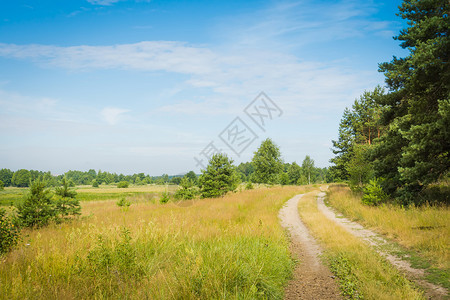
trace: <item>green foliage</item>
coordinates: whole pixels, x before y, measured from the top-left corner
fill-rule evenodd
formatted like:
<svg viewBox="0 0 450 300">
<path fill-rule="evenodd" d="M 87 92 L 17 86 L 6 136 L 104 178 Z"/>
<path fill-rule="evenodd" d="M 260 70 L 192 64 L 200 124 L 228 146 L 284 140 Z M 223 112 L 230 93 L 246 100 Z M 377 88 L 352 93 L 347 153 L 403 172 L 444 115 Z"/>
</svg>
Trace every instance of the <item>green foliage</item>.
<svg viewBox="0 0 450 300">
<path fill-rule="evenodd" d="M 245 187 L 246 190 L 250 190 L 254 188 L 253 184 L 251 182 L 247 182 L 247 183 Z"/>
<path fill-rule="evenodd" d="M 450 3 L 444 0 L 434 1 L 404 1 L 399 8 L 401 17 L 408 20 L 408 27 L 402 30 L 396 39 L 401 41 L 401 47 L 410 50 L 409 55 L 404 58 L 393 58 L 392 62 L 380 64 L 380 71 L 385 73 L 386 82 L 391 91 L 390 95 L 378 100 L 385 108 L 381 120 L 389 129 L 376 146 L 374 154 L 374 166 L 376 175 L 386 178 L 385 188 L 390 194 L 398 197 L 404 204 L 416 203 L 418 194 L 430 184 L 437 181 L 449 171 L 450 165 L 450 71 L 448 67 L 450 51 L 450 39 L 449 34 L 450 21 L 447 14 L 450 9 Z"/>
<path fill-rule="evenodd" d="M 163 192 L 161 195 L 160 199 L 160 203 L 163 204 L 168 203 L 170 199 L 170 196 L 168 192 Z"/>
<path fill-rule="evenodd" d="M 214 154 L 210 160 L 206 170 L 202 170 L 202 174 L 199 179 L 200 193 L 202 198 L 211 198 L 220 197 L 226 194 L 227 192 L 236 190 L 239 179 L 235 166 L 232 166 L 233 160 L 229 159 L 227 155 L 223 154 Z"/>
<path fill-rule="evenodd" d="M 46 186 L 46 182 L 39 178 L 31 183 L 28 194 L 25 197 L 24 201 L 17 205 L 17 217 L 21 226 L 28 227 L 41 227 L 46 225 L 56 217 L 56 211 L 52 200 L 52 196 L 49 189 Z"/>
<path fill-rule="evenodd" d="M 28 187 L 31 179 L 31 176 L 30 171 L 23 169 L 19 169 L 21 170 L 16 171 L 13 176 L 12 179 L 12 185 L 16 186 L 17 187 Z"/>
<path fill-rule="evenodd" d="M 308 184 L 311 184 L 311 177 L 312 173 L 314 170 L 314 160 L 311 159 L 309 155 L 306 155 L 306 156 L 302 163 L 302 169 L 303 173 L 308 179 Z"/>
<path fill-rule="evenodd" d="M 8 169 L 3 168 L 5 169 L 0 169 L 0 180 L 3 182 L 5 187 L 11 186 L 12 182 L 12 178 L 14 174 L 15 173 Z"/>
<path fill-rule="evenodd" d="M 297 184 L 302 174 L 302 170 L 300 166 L 295 162 L 293 162 L 293 163 L 289 165 L 287 172 L 289 179 L 289 183 L 292 184 Z"/>
<path fill-rule="evenodd" d="M 191 178 L 193 177 L 186 175 L 181 179 L 180 183 L 181 189 L 177 190 L 175 194 L 175 198 L 180 199 L 187 200 L 192 199 L 197 195 L 197 191 L 194 185 L 194 181 Z"/>
<path fill-rule="evenodd" d="M 20 233 L 17 227 L 13 223 L 10 218 L 6 215 L 6 211 L 0 207 L 0 256 L 10 251 L 17 244 L 20 239 Z"/>
<path fill-rule="evenodd" d="M 127 208 L 131 205 L 131 202 L 127 200 L 126 199 L 125 197 L 121 197 L 116 203 L 117 206 Z"/>
<path fill-rule="evenodd" d="M 283 165 L 281 158 L 281 154 L 279 148 L 272 140 L 268 138 L 262 142 L 260 146 L 256 152 L 255 152 L 252 160 L 252 164 L 254 168 L 254 172 L 252 175 L 252 181 L 259 183 L 265 183 L 272 184 L 277 183 L 279 174 L 282 171 Z"/>
<path fill-rule="evenodd" d="M 55 195 L 56 199 L 54 202 L 55 209 L 57 218 L 56 221 L 60 221 L 66 217 L 80 215 L 81 213 L 81 209 L 79 201 L 75 198 L 77 194 L 76 191 L 69 188 L 71 182 L 67 180 L 65 176 L 61 179 L 61 186 L 55 188 Z"/>
<path fill-rule="evenodd" d="M 127 188 L 129 187 L 129 183 L 126 181 L 122 181 L 117 184 L 117 188 Z"/>
<path fill-rule="evenodd" d="M 364 190 L 362 198 L 362 203 L 366 204 L 367 205 L 378 205 L 387 201 L 388 197 L 388 196 L 383 190 L 381 186 L 381 184 L 383 180 L 379 178 L 375 178 L 377 179 L 371 179 L 368 184 L 364 187 Z"/>
<path fill-rule="evenodd" d="M 3 190 L 4 190 L 4 185 L 3 181 L 0 180 L 0 191 Z"/>
<path fill-rule="evenodd" d="M 93 179 L 95 180 L 92 180 L 92 187 L 97 188 L 99 187 L 99 182 L 98 184 L 97 180 Z"/>
<path fill-rule="evenodd" d="M 346 253 L 340 253 L 336 255 L 328 255 L 327 258 L 331 270 L 339 279 L 340 287 L 343 295 L 351 299 L 363 299 L 363 298 L 358 291 L 358 279 L 354 274 L 353 267 L 351 261 L 347 257 Z"/>
<path fill-rule="evenodd" d="M 185 177 L 191 180 L 191 181 L 194 185 L 198 185 L 198 178 L 194 171 L 190 171 L 183 177 Z"/>
<path fill-rule="evenodd" d="M 371 163 L 368 157 L 368 152 L 370 149 L 370 144 L 355 144 L 353 147 L 353 156 L 346 167 L 347 172 L 349 175 L 349 185 L 353 192 L 361 192 L 372 176 L 373 173 Z"/>
</svg>

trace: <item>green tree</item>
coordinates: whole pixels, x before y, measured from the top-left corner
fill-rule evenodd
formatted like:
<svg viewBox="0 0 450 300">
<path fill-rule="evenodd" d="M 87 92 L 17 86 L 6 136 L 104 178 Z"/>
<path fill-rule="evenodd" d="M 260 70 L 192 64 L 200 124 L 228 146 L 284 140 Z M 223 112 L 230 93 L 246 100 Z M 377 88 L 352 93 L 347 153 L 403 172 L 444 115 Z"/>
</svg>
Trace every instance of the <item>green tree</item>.
<svg viewBox="0 0 450 300">
<path fill-rule="evenodd" d="M 181 189 L 177 190 L 175 194 L 175 198 L 180 199 L 186 199 L 184 200 L 192 199 L 196 196 L 197 192 L 194 182 L 191 178 L 193 178 L 188 173 L 181 179 L 180 184 Z"/>
<path fill-rule="evenodd" d="M 92 187 L 98 188 L 99 186 L 99 185 L 96 179 L 93 179 L 92 182 Z"/>
<path fill-rule="evenodd" d="M 307 155 L 306 156 L 302 163 L 302 169 L 305 176 L 308 180 L 308 184 L 311 184 L 311 175 L 313 175 L 314 169 L 314 160 L 309 157 L 311 156 Z"/>
<path fill-rule="evenodd" d="M 198 178 L 194 171 L 190 171 L 183 177 L 186 177 L 192 181 L 194 185 L 197 185 L 198 183 Z"/>
<path fill-rule="evenodd" d="M 223 154 L 214 154 L 210 160 L 206 170 L 202 170 L 202 174 L 199 179 L 200 193 L 202 198 L 210 198 L 219 197 L 225 195 L 227 192 L 235 190 L 237 186 L 239 181 L 235 166 L 232 165 L 233 161 L 229 159 L 227 155 Z"/>
<path fill-rule="evenodd" d="M 15 171 L 13 176 L 12 179 L 12 185 L 13 185 L 17 187 L 28 187 L 31 179 L 31 172 L 25 169 L 21 169 L 17 171 Z"/>
<path fill-rule="evenodd" d="M 366 184 L 367 184 L 372 177 L 373 173 L 371 163 L 368 157 L 368 152 L 371 145 L 367 144 L 358 144 L 354 146 L 353 155 L 350 162 L 347 166 L 347 171 L 349 175 L 349 184 L 351 189 L 356 192 L 361 192 Z"/>
<path fill-rule="evenodd" d="M 3 181 L 0 180 L 0 190 L 4 190 L 4 185 Z"/>
<path fill-rule="evenodd" d="M 46 183 L 40 178 L 32 182 L 29 189 L 29 193 L 25 197 L 23 202 L 17 205 L 17 216 L 19 221 L 22 226 L 29 227 L 39 227 L 47 225 L 49 222 L 55 218 L 56 214 L 52 200 L 52 196 L 49 189 L 46 187 Z"/>
<path fill-rule="evenodd" d="M 278 177 L 283 168 L 283 163 L 281 158 L 281 154 L 279 148 L 272 140 L 268 138 L 262 142 L 260 146 L 253 156 L 252 163 L 254 167 L 254 171 L 252 175 L 252 181 L 259 183 L 268 183 L 272 184 L 277 182 Z"/>
<path fill-rule="evenodd" d="M 79 202 L 76 198 L 77 192 L 70 188 L 69 180 L 64 176 L 60 182 L 61 186 L 55 188 L 55 193 L 56 199 L 54 203 L 57 217 L 59 221 L 69 216 L 73 216 L 80 215 L 81 208 Z"/>
<path fill-rule="evenodd" d="M 302 170 L 300 166 L 295 162 L 293 162 L 293 163 L 289 165 L 287 172 L 290 184 L 298 184 L 298 182 L 302 174 Z"/>
<path fill-rule="evenodd" d="M 380 64 L 380 71 L 385 74 L 387 84 L 391 91 L 391 95 L 379 99 L 379 103 L 385 107 L 381 120 L 389 129 L 378 144 L 374 152 L 374 166 L 377 176 L 385 178 L 383 185 L 390 193 L 394 193 L 407 203 L 416 201 L 417 194 L 430 184 L 440 179 L 449 172 L 450 162 L 450 126 L 449 122 L 450 108 L 450 70 L 449 66 L 450 46 L 449 34 L 450 22 L 448 15 L 450 8 L 449 0 L 419 1 L 405 0 L 400 7 L 400 16 L 408 21 L 408 27 L 402 30 L 396 39 L 401 41 L 401 47 L 409 50 L 409 55 L 403 58 L 394 57 L 391 62 Z"/>
<path fill-rule="evenodd" d="M 5 168 L 0 170 L 0 179 L 4 184 L 5 187 L 11 186 L 12 180 L 12 178 L 14 174 L 10 169 L 5 169 Z"/>
</svg>

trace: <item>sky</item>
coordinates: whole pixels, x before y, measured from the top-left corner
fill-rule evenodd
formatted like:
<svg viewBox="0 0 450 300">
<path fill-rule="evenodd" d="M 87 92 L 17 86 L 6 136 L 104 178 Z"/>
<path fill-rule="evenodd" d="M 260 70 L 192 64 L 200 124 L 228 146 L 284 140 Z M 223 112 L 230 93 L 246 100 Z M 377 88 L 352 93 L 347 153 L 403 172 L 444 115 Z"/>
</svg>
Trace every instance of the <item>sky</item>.
<svg viewBox="0 0 450 300">
<path fill-rule="evenodd" d="M 270 138 L 279 146 L 284 161 L 301 163 L 306 155 L 310 155 L 316 166 L 325 167 L 330 165 L 332 140 L 337 138 L 338 126 L 343 110 L 364 92 L 384 83 L 384 75 L 378 72 L 378 64 L 406 54 L 393 39 L 406 24 L 396 14 L 401 1 L 393 0 L 219 1 L 73 0 L 69 1 L 45 0 L 0 1 L 0 168 L 19 169 L 35 169 L 60 174 L 70 170 L 84 170 L 93 169 L 128 174 L 143 172 L 150 175 L 183 174 L 191 170 L 199 173 L 209 156 L 217 151 L 225 153 L 237 163 L 250 161 L 263 139 Z"/>
</svg>

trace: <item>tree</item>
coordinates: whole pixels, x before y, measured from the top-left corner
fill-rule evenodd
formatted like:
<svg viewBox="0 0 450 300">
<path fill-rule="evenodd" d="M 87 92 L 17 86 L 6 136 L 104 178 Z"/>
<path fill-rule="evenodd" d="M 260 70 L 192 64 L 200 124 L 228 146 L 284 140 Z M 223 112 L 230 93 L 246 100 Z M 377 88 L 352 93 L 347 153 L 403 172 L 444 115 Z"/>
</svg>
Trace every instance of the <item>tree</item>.
<svg viewBox="0 0 450 300">
<path fill-rule="evenodd" d="M 4 185 L 3 181 L 0 180 L 0 190 L 4 190 Z"/>
<path fill-rule="evenodd" d="M 59 219 L 57 220 L 59 221 L 69 216 L 73 216 L 80 215 L 81 208 L 79 202 L 76 198 L 77 192 L 70 188 L 69 180 L 64 176 L 60 182 L 61 186 L 55 188 L 55 193 L 56 197 L 55 206 L 56 214 Z"/>
<path fill-rule="evenodd" d="M 206 170 L 202 170 L 202 174 L 199 179 L 200 193 L 202 198 L 210 198 L 219 197 L 225 195 L 227 192 L 235 190 L 239 181 L 235 166 L 232 166 L 233 160 L 229 159 L 227 155 L 223 154 L 214 154 L 210 160 Z"/>
<path fill-rule="evenodd" d="M 306 156 L 302 163 L 302 168 L 303 172 L 307 178 L 308 180 L 308 184 L 311 184 L 311 176 L 314 170 L 314 160 L 311 159 L 309 155 L 306 155 Z"/>
<path fill-rule="evenodd" d="M 28 187 L 31 179 L 31 172 L 25 169 L 21 169 L 17 171 L 15 171 L 13 176 L 12 179 L 12 185 L 13 185 L 17 187 Z"/>
<path fill-rule="evenodd" d="M 295 162 L 293 162 L 293 163 L 289 165 L 287 172 L 290 184 L 298 184 L 298 182 L 302 174 L 302 170 L 300 166 Z"/>
<path fill-rule="evenodd" d="M 254 182 L 261 183 L 276 183 L 278 178 L 279 173 L 282 171 L 283 165 L 281 158 L 281 154 L 278 146 L 274 144 L 272 140 L 268 138 L 262 142 L 258 150 L 254 154 L 252 161 L 254 168 L 254 172 L 252 178 Z"/>
<path fill-rule="evenodd" d="M 32 182 L 29 189 L 29 193 L 25 197 L 23 202 L 17 205 L 17 213 L 18 219 L 21 225 L 27 227 L 39 227 L 47 225 L 49 222 L 55 218 L 56 214 L 52 200 L 52 196 L 49 189 L 46 187 L 46 183 L 40 178 Z"/>
<path fill-rule="evenodd" d="M 14 174 L 15 173 L 8 169 L 6 169 L 5 168 L 0 170 L 0 179 L 3 183 L 5 187 L 11 186 L 12 178 Z"/>
<path fill-rule="evenodd" d="M 385 178 L 383 185 L 388 192 L 401 198 L 405 203 L 416 202 L 418 193 L 422 191 L 426 186 L 442 178 L 449 172 L 450 164 L 450 119 L 450 70 L 449 66 L 450 46 L 449 34 L 450 22 L 448 15 L 450 4 L 448 0 L 423 1 L 405 0 L 399 8 L 401 17 L 408 20 L 408 27 L 402 30 L 395 39 L 401 41 L 401 47 L 409 50 L 409 55 L 403 59 L 394 57 L 392 61 L 380 64 L 379 71 L 385 73 L 386 83 L 391 92 L 389 96 L 378 99 L 378 103 L 385 107 L 380 120 L 389 128 L 386 133 L 377 144 L 374 151 L 374 168 L 377 176 Z"/>
<path fill-rule="evenodd" d="M 197 185 L 198 183 L 198 178 L 194 171 L 190 171 L 183 177 L 185 177 L 189 179 L 193 182 L 194 185 Z"/>
<path fill-rule="evenodd" d="M 99 187 L 99 185 L 96 179 L 95 179 L 93 180 L 92 181 L 92 187 L 97 188 Z"/>
<path fill-rule="evenodd" d="M 349 175 L 349 184 L 351 189 L 356 192 L 361 192 L 366 184 L 368 183 L 372 176 L 372 167 L 370 162 L 367 156 L 369 147 L 372 145 L 369 144 L 358 144 L 354 146 L 353 155 L 347 167 L 347 171 Z"/>
<path fill-rule="evenodd" d="M 192 199 L 196 196 L 197 192 L 194 182 L 191 178 L 192 178 L 191 175 L 188 175 L 189 173 L 182 178 L 181 177 L 180 185 L 181 189 L 177 190 L 175 194 L 175 198 L 189 200 L 187 199 Z"/>
</svg>

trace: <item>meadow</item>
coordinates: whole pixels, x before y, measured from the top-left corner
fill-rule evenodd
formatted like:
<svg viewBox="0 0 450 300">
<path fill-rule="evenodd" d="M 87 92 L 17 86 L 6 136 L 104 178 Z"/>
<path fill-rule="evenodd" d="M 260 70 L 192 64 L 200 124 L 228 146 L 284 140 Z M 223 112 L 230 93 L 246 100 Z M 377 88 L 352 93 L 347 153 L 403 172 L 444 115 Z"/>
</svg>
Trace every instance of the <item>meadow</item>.
<svg viewBox="0 0 450 300">
<path fill-rule="evenodd" d="M 11 299 L 63 298 L 68 299 L 102 298 L 151 299 L 190 299 L 194 298 L 213 299 L 221 298 L 234 299 L 283 299 L 284 287 L 291 275 L 294 264 L 289 251 L 289 241 L 278 221 L 278 211 L 286 200 L 299 193 L 305 192 L 305 187 L 280 187 L 262 188 L 229 194 L 222 198 L 172 202 L 163 205 L 155 201 L 129 197 L 133 205 L 126 209 L 118 207 L 114 200 L 82 202 L 83 215 L 78 219 L 65 223 L 52 225 L 40 229 L 23 231 L 23 239 L 17 248 L 1 259 L 0 267 L 0 298 Z M 108 194 L 112 191 L 107 188 L 93 190 L 86 188 L 86 194 Z M 142 192 L 128 188 L 127 193 Z M 78 189 L 79 196 L 83 194 L 83 189 Z"/>
</svg>

